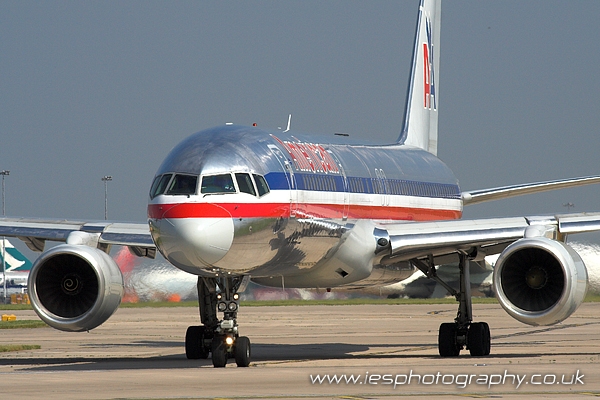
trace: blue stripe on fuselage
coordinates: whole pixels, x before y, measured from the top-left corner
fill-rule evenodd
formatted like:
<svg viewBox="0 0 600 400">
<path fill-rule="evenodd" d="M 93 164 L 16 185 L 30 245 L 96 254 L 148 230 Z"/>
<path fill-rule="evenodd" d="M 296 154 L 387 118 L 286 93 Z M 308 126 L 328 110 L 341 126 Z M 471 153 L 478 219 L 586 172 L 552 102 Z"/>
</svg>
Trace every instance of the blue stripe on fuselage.
<svg viewBox="0 0 600 400">
<path fill-rule="evenodd" d="M 344 190 L 343 178 L 340 176 L 312 173 L 299 173 L 294 173 L 296 185 L 296 189 L 300 190 L 321 191 L 342 192 L 372 194 L 380 194 L 399 195 L 419 197 L 454 199 L 461 199 L 461 194 L 458 185 L 405 180 L 356 177 L 347 177 L 348 187 Z M 265 177 L 271 190 L 289 190 L 288 179 L 285 173 L 281 172 L 270 172 Z"/>
</svg>

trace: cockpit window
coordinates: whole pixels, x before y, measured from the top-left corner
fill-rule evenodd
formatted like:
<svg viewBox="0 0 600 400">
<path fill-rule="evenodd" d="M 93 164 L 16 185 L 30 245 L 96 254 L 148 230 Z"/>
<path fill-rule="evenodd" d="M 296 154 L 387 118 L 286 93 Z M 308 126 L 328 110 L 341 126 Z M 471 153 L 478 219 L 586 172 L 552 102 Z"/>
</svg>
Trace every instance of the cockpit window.
<svg viewBox="0 0 600 400">
<path fill-rule="evenodd" d="M 268 185 L 263 176 L 255 174 L 253 174 L 254 180 L 255 180 L 259 196 L 260 197 L 270 192 Z"/>
<path fill-rule="evenodd" d="M 231 174 L 223 174 L 219 175 L 205 176 L 202 179 L 201 189 L 201 193 L 205 194 L 214 193 L 235 193 L 236 191 Z"/>
<path fill-rule="evenodd" d="M 166 192 L 167 195 L 192 195 L 196 193 L 197 183 L 198 176 L 193 175 L 175 174 L 174 177 L 170 183 Z"/>
<path fill-rule="evenodd" d="M 159 195 L 164 193 L 167 186 L 172 176 L 172 174 L 165 174 L 163 175 L 157 176 L 154 180 L 150 192 L 150 196 L 152 199 Z"/>
<path fill-rule="evenodd" d="M 245 173 L 235 173 L 236 179 L 240 192 L 251 194 L 252 196 L 256 196 L 256 195 L 252 181 L 249 174 Z"/>
</svg>

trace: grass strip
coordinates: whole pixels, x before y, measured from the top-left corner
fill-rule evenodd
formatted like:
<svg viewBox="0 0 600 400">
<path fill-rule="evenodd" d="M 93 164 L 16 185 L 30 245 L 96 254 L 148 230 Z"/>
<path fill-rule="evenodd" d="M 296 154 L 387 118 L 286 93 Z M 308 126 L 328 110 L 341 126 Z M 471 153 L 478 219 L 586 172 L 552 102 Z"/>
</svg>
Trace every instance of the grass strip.
<svg viewBox="0 0 600 400">
<path fill-rule="evenodd" d="M 0 311 L 5 310 L 15 310 L 13 311 L 22 310 L 32 310 L 32 306 L 29 304 L 0 304 Z"/>
<path fill-rule="evenodd" d="M 0 352 L 11 352 L 27 350 L 34 350 L 41 349 L 41 345 L 31 345 L 17 344 L 14 344 L 10 345 L 0 345 Z"/>
<path fill-rule="evenodd" d="M 0 329 L 9 329 L 30 328 L 36 328 L 47 327 L 48 325 L 42 321 L 38 320 L 18 320 L 14 321 L 0 321 Z"/>
<path fill-rule="evenodd" d="M 241 306 L 248 307 L 273 306 L 300 306 L 323 305 L 350 305 L 383 304 L 388 305 L 435 304 L 456 304 L 456 300 L 450 296 L 446 298 L 424 299 L 409 299 L 401 298 L 397 299 L 377 298 L 327 299 L 329 300 L 304 300 L 300 299 L 282 300 L 272 300 L 261 301 L 253 300 L 241 302 Z M 122 303 L 119 307 L 126 308 L 155 308 L 178 307 L 198 307 L 197 300 L 178 302 L 155 301 L 132 303 Z M 23 310 L 32 310 L 31 305 L 0 305 L 0 311 Z M 497 299 L 491 298 L 474 297 L 471 301 L 475 304 L 492 304 L 497 303 Z M 588 293 L 583 302 L 600 302 L 600 294 L 592 294 Z"/>
<path fill-rule="evenodd" d="M 587 293 L 586 297 L 584 298 L 584 302 L 600 302 L 600 294 L 593 294 Z"/>
</svg>

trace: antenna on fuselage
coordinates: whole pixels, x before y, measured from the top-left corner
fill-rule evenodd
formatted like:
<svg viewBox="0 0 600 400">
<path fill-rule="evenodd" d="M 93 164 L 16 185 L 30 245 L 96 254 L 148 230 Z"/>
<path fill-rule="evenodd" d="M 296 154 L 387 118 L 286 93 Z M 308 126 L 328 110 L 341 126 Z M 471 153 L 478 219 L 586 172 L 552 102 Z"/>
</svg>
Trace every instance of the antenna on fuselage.
<svg viewBox="0 0 600 400">
<path fill-rule="evenodd" d="M 292 114 L 289 114 L 287 126 L 286 130 L 282 131 L 284 132 L 288 132 L 290 130 L 291 126 L 291 122 Z"/>
</svg>

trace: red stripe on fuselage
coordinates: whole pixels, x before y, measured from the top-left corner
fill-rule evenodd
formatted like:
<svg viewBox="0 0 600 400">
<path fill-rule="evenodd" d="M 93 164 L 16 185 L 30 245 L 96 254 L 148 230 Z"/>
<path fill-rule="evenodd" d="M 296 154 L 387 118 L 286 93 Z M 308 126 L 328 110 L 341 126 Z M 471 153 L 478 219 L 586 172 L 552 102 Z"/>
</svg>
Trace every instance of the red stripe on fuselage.
<svg viewBox="0 0 600 400">
<path fill-rule="evenodd" d="M 175 204 L 148 204 L 148 217 L 153 219 L 178 218 L 290 218 L 290 203 L 177 203 Z M 346 212 L 349 219 L 411 220 L 418 221 L 457 219 L 461 217 L 461 211 L 457 210 L 401 207 L 378 206 L 350 205 Z M 340 204 L 297 204 L 295 208 L 295 214 L 301 218 L 306 217 L 340 219 L 344 217 L 345 206 Z"/>
</svg>

